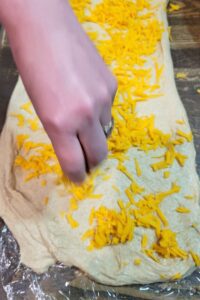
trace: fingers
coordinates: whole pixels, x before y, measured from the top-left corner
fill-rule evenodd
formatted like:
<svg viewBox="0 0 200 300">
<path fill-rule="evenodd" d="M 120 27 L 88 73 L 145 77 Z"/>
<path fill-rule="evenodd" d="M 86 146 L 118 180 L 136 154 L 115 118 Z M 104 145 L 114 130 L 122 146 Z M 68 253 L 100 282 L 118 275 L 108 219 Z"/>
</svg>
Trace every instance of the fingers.
<svg viewBox="0 0 200 300">
<path fill-rule="evenodd" d="M 89 169 L 91 169 L 98 165 L 100 163 L 106 158 L 107 154 L 107 143 L 106 138 L 101 125 L 99 121 L 97 121 L 92 124 L 82 129 L 79 134 L 79 139 L 86 157 Z"/>
<path fill-rule="evenodd" d="M 100 117 L 100 121 L 102 125 L 103 126 L 107 126 L 110 122 L 112 118 L 111 111 L 112 107 L 112 103 L 113 104 L 117 89 L 117 84 L 115 80 L 115 78 L 112 83 L 111 85 L 110 83 L 110 89 L 108 92 L 104 92 L 104 97 L 102 97 L 102 111 Z"/>
<path fill-rule="evenodd" d="M 80 183 L 84 181 L 86 174 L 85 161 L 84 154 L 81 147 L 80 143 L 78 139 L 75 135 L 63 134 L 58 134 L 50 137 L 55 151 L 62 169 L 66 176 L 68 176 L 71 181 L 78 183 Z"/>
</svg>

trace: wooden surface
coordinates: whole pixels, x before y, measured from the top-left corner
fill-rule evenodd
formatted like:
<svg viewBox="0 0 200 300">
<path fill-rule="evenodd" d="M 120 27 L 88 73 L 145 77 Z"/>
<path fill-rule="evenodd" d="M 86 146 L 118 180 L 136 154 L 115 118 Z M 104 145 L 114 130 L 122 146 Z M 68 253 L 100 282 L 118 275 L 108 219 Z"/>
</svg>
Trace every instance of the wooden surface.
<svg viewBox="0 0 200 300">
<path fill-rule="evenodd" d="M 197 91 L 200 87 L 200 0 L 184 0 L 176 1 L 174 0 L 173 3 L 180 3 L 182 7 L 180 10 L 169 13 L 169 22 L 172 27 L 172 39 L 171 44 L 172 56 L 174 65 L 175 75 L 178 73 L 183 72 L 187 74 L 187 79 L 176 79 L 177 88 L 188 114 L 195 140 L 195 145 L 197 152 L 197 169 L 200 176 L 200 95 Z M 8 47 L 5 47 L 0 50 L 0 129 L 4 122 L 7 105 L 11 94 L 17 79 L 17 73 L 10 51 Z"/>
<path fill-rule="evenodd" d="M 200 95 L 197 91 L 200 87 L 200 0 L 182 0 L 178 1 L 171 1 L 171 3 L 178 3 L 182 6 L 180 10 L 169 13 L 168 18 L 169 24 L 172 28 L 172 34 L 171 49 L 174 66 L 175 75 L 183 72 L 187 74 L 187 79 L 180 79 L 176 78 L 176 83 L 178 91 L 186 109 L 188 114 L 190 123 L 194 136 L 197 153 L 197 168 L 199 176 L 200 174 Z"/>
</svg>

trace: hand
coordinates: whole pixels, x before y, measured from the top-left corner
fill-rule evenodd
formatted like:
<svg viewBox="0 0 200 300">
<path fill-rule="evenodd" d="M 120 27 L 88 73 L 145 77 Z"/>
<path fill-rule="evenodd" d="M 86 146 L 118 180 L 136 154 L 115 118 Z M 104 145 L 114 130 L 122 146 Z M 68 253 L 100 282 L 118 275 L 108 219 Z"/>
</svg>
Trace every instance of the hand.
<svg viewBox="0 0 200 300">
<path fill-rule="evenodd" d="M 15 21 L 5 21 L 5 24 L 16 63 L 25 86 L 37 113 L 52 143 L 64 173 L 74 182 L 80 182 L 84 180 L 86 173 L 86 162 L 89 169 L 98 165 L 107 156 L 107 142 L 102 127 L 111 121 L 111 108 L 117 87 L 116 80 L 108 69 L 78 22 L 71 8 L 66 0 L 13 0 L 15 9 Z"/>
</svg>

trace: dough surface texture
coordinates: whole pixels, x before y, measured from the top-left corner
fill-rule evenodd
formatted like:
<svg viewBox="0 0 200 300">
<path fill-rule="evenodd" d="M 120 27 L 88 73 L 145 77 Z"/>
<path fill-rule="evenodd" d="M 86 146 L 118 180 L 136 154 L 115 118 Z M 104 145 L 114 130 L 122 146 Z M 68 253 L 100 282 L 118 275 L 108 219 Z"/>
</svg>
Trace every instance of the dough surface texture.
<svg viewBox="0 0 200 300">
<path fill-rule="evenodd" d="M 153 170 L 152 165 L 166 158 L 166 147 L 157 145 L 154 149 L 142 150 L 142 146 L 137 143 L 121 154 L 122 159 L 120 164 L 119 151 L 115 154 L 113 149 L 115 140 L 112 136 L 110 140 L 110 156 L 88 180 L 84 188 L 79 189 L 64 179 L 54 156 L 50 142 L 36 115 L 20 78 L 11 99 L 5 125 L 0 138 L 0 214 L 18 242 L 20 248 L 21 262 L 40 274 L 58 261 L 70 266 L 76 266 L 99 282 L 114 285 L 121 285 L 137 283 L 148 283 L 173 279 L 190 274 L 199 262 L 200 250 L 200 234 L 199 181 L 195 168 L 195 151 L 186 114 L 177 92 L 175 84 L 169 46 L 166 15 L 164 11 L 165 1 L 146 1 L 151 7 L 144 8 L 145 13 L 152 12 L 155 19 L 162 22 L 164 29 L 153 53 L 148 55 L 146 61 L 134 68 L 135 72 L 145 68 L 155 70 L 158 65 L 163 67 L 160 78 L 158 91 L 152 92 L 146 101 L 135 101 L 133 117 L 145 121 L 153 115 L 154 127 L 164 134 L 174 136 L 174 141 L 168 149 L 173 158 L 167 167 Z M 93 236 L 89 234 L 84 240 L 83 236 L 88 230 L 97 228 L 98 217 L 94 212 L 92 221 L 91 210 L 96 213 L 102 207 L 102 214 L 117 212 L 121 213 L 119 220 L 125 215 L 124 224 L 130 223 L 126 233 L 121 228 L 125 241 L 119 239 L 118 235 L 110 232 L 111 245 L 101 240 L 92 242 Z M 104 41 L 114 34 L 91 19 L 85 20 L 79 13 L 83 26 L 94 41 Z M 150 208 L 145 220 L 149 217 L 152 221 L 142 223 L 141 213 L 157 199 L 156 195 L 170 191 L 156 207 Z M 117 103 L 123 100 L 122 88 L 113 112 L 115 118 L 118 110 Z M 45 169 L 47 164 L 55 166 L 51 172 Z M 170 239 L 172 231 L 175 235 L 176 245 Z M 126 193 L 127 189 L 133 192 L 129 199 Z M 105 218 L 106 225 L 109 229 L 109 217 Z M 133 203 L 139 203 L 143 199 L 144 203 L 139 207 Z M 143 3 L 139 1 L 124 1 L 128 3 Z M 156 197 L 150 201 L 145 195 Z M 121 76 L 117 74 L 120 87 Z M 37 155 L 44 158 L 37 161 Z M 151 135 L 151 126 L 147 134 Z M 155 80 L 155 73 L 150 80 Z M 76 1 L 72 1 L 76 9 Z M 181 153 L 181 157 L 173 153 Z M 130 203 L 131 196 L 135 199 Z M 122 143 L 124 135 L 120 136 Z M 102 228 L 99 220 L 99 230 Z M 178 252 L 172 250 L 178 247 Z M 39 167 L 34 173 L 35 166 Z M 165 219 L 162 221 L 162 212 Z M 99 47 L 101 53 L 101 42 Z"/>
</svg>

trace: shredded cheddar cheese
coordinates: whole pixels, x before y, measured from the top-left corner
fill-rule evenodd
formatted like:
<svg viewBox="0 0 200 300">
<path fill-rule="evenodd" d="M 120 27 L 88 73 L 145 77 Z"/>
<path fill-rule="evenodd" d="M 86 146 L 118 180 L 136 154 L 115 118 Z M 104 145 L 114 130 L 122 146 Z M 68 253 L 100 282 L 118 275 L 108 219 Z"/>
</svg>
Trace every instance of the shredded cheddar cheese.
<svg viewBox="0 0 200 300">
<path fill-rule="evenodd" d="M 17 124 L 19 127 L 23 127 L 25 124 L 25 119 L 23 115 L 21 114 L 12 114 L 13 117 L 17 118 L 18 122 Z"/>
<path fill-rule="evenodd" d="M 23 104 L 20 106 L 20 108 L 30 114 L 34 113 L 33 112 L 31 108 L 31 102 L 27 102 Z"/>
<path fill-rule="evenodd" d="M 33 131 L 37 131 L 39 128 L 38 118 L 34 118 L 36 119 L 28 119 L 28 123 L 29 125 L 31 130 Z"/>
<path fill-rule="evenodd" d="M 194 199 L 194 196 L 192 195 L 185 195 L 184 198 L 188 200 L 190 200 Z"/>
<path fill-rule="evenodd" d="M 147 247 L 148 243 L 148 237 L 145 233 L 142 237 L 141 244 L 142 249 L 145 249 Z"/>
<path fill-rule="evenodd" d="M 142 171 L 140 167 L 139 163 L 135 157 L 135 161 L 134 159 L 135 163 L 135 167 L 137 176 L 140 177 L 142 175 Z"/>
<path fill-rule="evenodd" d="M 182 278 L 182 274 L 181 273 L 178 273 L 174 274 L 171 278 L 171 280 L 178 280 Z"/>
<path fill-rule="evenodd" d="M 74 219 L 70 213 L 67 213 L 66 216 L 66 218 L 68 222 L 72 228 L 75 228 L 79 226 L 79 223 Z"/>
<path fill-rule="evenodd" d="M 200 265 L 200 256 L 194 252 L 192 251 L 190 251 L 190 253 L 194 262 L 197 267 L 199 267 Z"/>
<path fill-rule="evenodd" d="M 180 213 L 190 213 L 190 209 L 187 208 L 183 206 L 180 206 L 176 208 L 176 211 Z"/>
<path fill-rule="evenodd" d="M 141 265 L 141 261 L 142 262 L 140 258 L 136 258 L 135 260 L 134 258 L 134 264 L 137 266 Z"/>
<path fill-rule="evenodd" d="M 49 201 L 49 198 L 47 197 L 46 196 L 43 200 L 44 205 L 48 205 Z"/>
<path fill-rule="evenodd" d="M 176 78 L 179 79 L 186 79 L 187 77 L 187 73 L 182 72 L 178 72 L 177 74 L 176 72 Z"/>
<path fill-rule="evenodd" d="M 169 178 L 170 174 L 170 172 L 169 171 L 165 171 L 163 174 L 163 176 L 165 179 Z"/>
<path fill-rule="evenodd" d="M 172 3 L 170 2 L 168 11 L 171 13 L 172 12 L 180 10 L 182 6 L 181 5 L 180 3 Z"/>
</svg>

